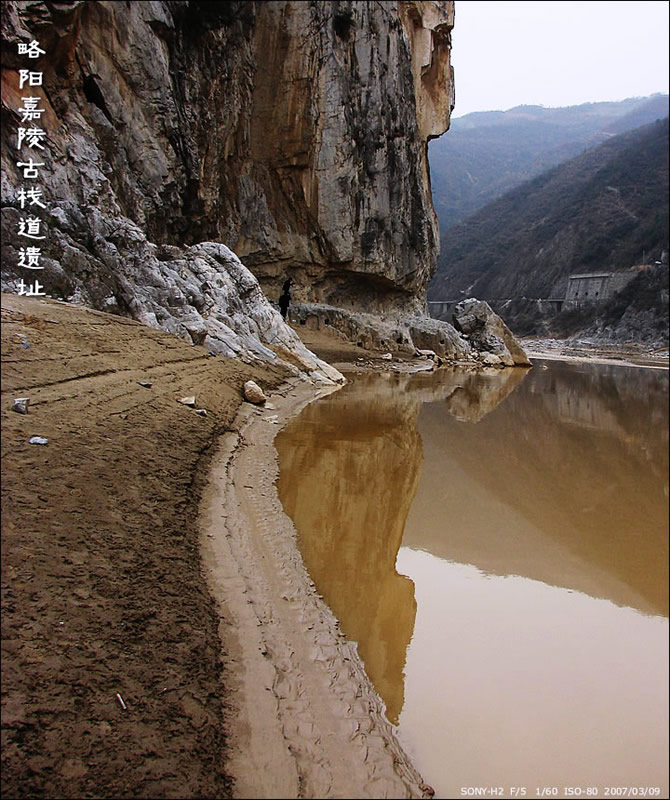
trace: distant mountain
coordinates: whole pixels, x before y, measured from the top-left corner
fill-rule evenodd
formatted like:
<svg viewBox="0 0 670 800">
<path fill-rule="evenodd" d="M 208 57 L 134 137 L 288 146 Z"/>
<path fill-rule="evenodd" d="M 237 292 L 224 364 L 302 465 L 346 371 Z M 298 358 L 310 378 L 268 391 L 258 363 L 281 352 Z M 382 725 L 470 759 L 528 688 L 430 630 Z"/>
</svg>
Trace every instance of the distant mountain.
<svg viewBox="0 0 670 800">
<path fill-rule="evenodd" d="M 545 108 L 541 106 L 520 106 L 507 111 L 477 112 L 452 120 L 451 127 L 446 134 L 430 143 L 429 152 L 433 198 L 442 233 L 452 226 L 519 184 L 536 176 L 617 134 L 624 133 L 669 115 L 669 95 L 657 94 L 644 98 L 632 98 L 618 102 L 601 102 L 561 108 Z"/>
<path fill-rule="evenodd" d="M 626 269 L 639 263 L 656 261 L 668 247 L 668 118 L 611 138 L 604 143 L 519 186 L 443 234 L 437 272 L 429 287 L 429 300 L 450 300 L 473 296 L 487 300 L 500 311 L 503 302 L 511 299 L 563 297 L 569 274 Z M 515 333 L 525 333 L 514 324 L 521 309 L 518 304 L 507 305 L 503 314 Z"/>
</svg>

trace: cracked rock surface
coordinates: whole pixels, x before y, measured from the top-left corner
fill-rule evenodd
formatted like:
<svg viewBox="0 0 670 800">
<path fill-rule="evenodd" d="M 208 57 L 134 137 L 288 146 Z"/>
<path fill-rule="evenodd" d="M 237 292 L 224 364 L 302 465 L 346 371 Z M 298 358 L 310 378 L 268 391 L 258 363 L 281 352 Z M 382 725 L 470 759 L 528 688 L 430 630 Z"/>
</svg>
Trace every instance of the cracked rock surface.
<svg viewBox="0 0 670 800">
<path fill-rule="evenodd" d="M 14 291 L 28 272 L 18 266 L 22 242 L 15 233 L 22 210 L 17 193 L 26 182 L 17 163 L 38 155 L 45 207 L 29 207 L 43 225 L 41 281 L 49 295 L 130 316 L 226 355 L 273 360 L 272 346 L 293 352 L 292 363 L 303 373 L 336 378 L 303 349 L 263 297 L 254 276 L 267 296 L 275 300 L 288 273 L 293 279 L 294 299 L 378 311 L 391 307 L 423 315 L 425 288 L 436 265 L 438 235 L 429 187 L 426 141 L 447 129 L 453 97 L 449 63 L 454 9 L 452 2 L 406 2 L 394 3 L 8 2 L 3 4 L 2 31 L 3 94 L 2 177 L 3 288 Z M 17 139 L 22 104 L 18 70 L 28 67 L 43 72 L 43 84 L 29 87 L 43 112 L 38 122 L 47 135 L 46 147 L 38 151 Z M 37 39 L 47 55 L 27 65 L 16 44 Z"/>
</svg>

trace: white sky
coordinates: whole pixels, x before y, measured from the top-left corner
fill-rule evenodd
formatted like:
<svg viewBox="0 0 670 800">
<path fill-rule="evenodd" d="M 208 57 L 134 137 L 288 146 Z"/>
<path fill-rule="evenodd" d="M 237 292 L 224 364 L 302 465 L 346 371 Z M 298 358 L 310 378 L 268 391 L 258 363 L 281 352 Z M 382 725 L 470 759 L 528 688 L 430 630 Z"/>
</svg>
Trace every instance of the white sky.
<svg viewBox="0 0 670 800">
<path fill-rule="evenodd" d="M 599 0 L 592 2 L 577 0 L 509 2 L 505 0 L 455 0 L 455 24 L 452 36 L 452 62 L 455 72 L 456 103 L 453 118 L 475 111 L 506 110 L 522 103 L 554 107 L 576 105 L 587 102 L 612 101 L 659 92 L 668 93 L 669 54 L 669 3 L 664 0 Z"/>
</svg>

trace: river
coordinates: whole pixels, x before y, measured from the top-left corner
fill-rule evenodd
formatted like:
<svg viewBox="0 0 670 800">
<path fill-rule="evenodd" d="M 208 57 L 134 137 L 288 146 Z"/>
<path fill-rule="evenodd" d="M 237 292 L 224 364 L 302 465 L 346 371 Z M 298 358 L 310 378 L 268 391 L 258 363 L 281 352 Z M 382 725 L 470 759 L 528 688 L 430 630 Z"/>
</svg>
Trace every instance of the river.
<svg viewBox="0 0 670 800">
<path fill-rule="evenodd" d="M 347 387 L 309 406 L 276 439 L 280 460 L 279 494 L 286 512 L 294 519 L 306 567 L 362 658 L 402 744 L 438 797 L 474 796 L 489 788 L 498 797 L 620 796 L 621 787 L 652 790 L 647 796 L 668 797 L 668 371 L 628 366 L 536 360 L 532 368 L 478 373 L 447 368 L 433 373 L 352 376 Z"/>
</svg>

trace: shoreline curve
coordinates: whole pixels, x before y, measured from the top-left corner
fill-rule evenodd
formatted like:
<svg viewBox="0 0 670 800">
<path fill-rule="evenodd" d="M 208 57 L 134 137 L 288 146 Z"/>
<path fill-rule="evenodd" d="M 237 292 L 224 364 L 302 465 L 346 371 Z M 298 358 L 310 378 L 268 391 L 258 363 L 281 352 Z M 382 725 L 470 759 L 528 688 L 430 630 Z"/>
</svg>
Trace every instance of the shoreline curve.
<svg viewBox="0 0 670 800">
<path fill-rule="evenodd" d="M 200 540 L 206 578 L 219 612 L 219 633 L 224 649 L 223 677 L 227 690 L 225 714 L 228 746 L 228 770 L 235 780 L 235 798 L 350 797 L 432 797 L 432 793 L 395 737 L 391 724 L 385 718 L 383 704 L 370 682 L 355 646 L 339 629 L 339 623 L 317 591 L 302 562 L 293 522 L 284 512 L 274 484 L 278 475 L 278 458 L 273 444 L 276 433 L 309 403 L 336 389 L 330 387 L 315 394 L 314 387 L 291 381 L 271 396 L 271 409 L 242 405 L 232 430 L 223 436 L 210 464 L 209 479 L 200 505 Z"/>
</svg>

